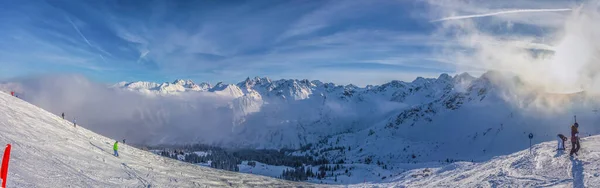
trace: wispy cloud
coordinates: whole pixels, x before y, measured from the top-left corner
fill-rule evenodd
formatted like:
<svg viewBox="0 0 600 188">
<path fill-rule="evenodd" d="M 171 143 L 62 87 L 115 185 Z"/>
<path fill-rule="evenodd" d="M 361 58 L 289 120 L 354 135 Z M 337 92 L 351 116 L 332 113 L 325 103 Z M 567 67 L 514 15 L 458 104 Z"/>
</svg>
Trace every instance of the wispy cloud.
<svg viewBox="0 0 600 188">
<path fill-rule="evenodd" d="M 428 58 L 433 50 L 440 46 L 451 45 L 452 41 L 430 35 L 435 26 L 428 22 L 429 18 L 415 17 L 413 12 L 423 11 L 423 2 L 417 1 L 412 2 L 384 1 L 377 3 L 366 1 L 350 1 L 278 2 L 274 3 L 254 2 L 243 3 L 223 2 L 172 2 L 156 1 L 141 5 L 133 5 L 105 1 L 101 2 L 47 2 L 25 3 L 14 2 L 3 9 L 10 13 L 15 25 L 0 24 L 0 28 L 20 28 L 21 30 L 5 30 L 9 35 L 29 35 L 44 46 L 30 46 L 27 40 L 14 40 L 20 54 L 27 50 L 87 60 L 71 65 L 31 56 L 28 61 L 35 61 L 48 66 L 59 65 L 64 69 L 79 69 L 85 67 L 99 75 L 105 70 L 120 70 L 136 75 L 149 75 L 156 78 L 187 76 L 197 80 L 234 82 L 249 76 L 270 76 L 276 73 L 300 70 L 305 77 L 314 77 L 311 73 L 323 69 L 324 64 L 342 67 L 374 59 L 384 59 L 409 55 L 415 60 L 407 63 L 417 66 Z M 131 76 L 106 76 L 101 80 L 118 81 Z M 148 79 L 144 76 L 138 79 Z M 20 61 L 24 59 L 10 59 Z"/>
<path fill-rule="evenodd" d="M 571 11 L 572 9 L 568 8 L 570 9 L 525 9 L 509 10 L 490 13 L 480 14 L 469 15 L 455 16 L 447 17 L 431 21 L 434 22 L 444 21 L 451 20 L 467 19 L 474 18 L 485 17 L 501 15 L 508 14 L 525 13 L 546 12 L 558 12 Z"/>
</svg>

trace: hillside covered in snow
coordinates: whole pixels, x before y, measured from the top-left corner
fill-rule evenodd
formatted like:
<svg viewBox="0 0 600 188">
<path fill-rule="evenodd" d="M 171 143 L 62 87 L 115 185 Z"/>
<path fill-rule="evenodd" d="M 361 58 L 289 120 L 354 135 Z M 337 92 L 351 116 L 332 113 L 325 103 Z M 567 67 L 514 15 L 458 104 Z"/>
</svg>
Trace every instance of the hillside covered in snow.
<svg viewBox="0 0 600 188">
<path fill-rule="evenodd" d="M 11 143 L 12 147 L 7 186 L 12 187 L 155 187 L 292 187 L 302 186 L 307 187 L 319 186 L 295 182 L 291 182 L 260 176 L 230 172 L 186 163 L 166 158 L 123 144 L 119 148 L 120 157 L 113 156 L 112 146 L 114 140 L 92 132 L 79 126 L 74 127 L 72 123 L 1 91 L 0 96 L 0 143 L 5 144 Z"/>
<path fill-rule="evenodd" d="M 531 151 L 528 149 L 508 155 L 495 157 L 488 161 L 479 163 L 463 162 L 458 162 L 431 168 L 422 168 L 411 170 L 389 179 L 386 183 L 366 184 L 365 187 L 574 187 L 578 188 L 589 187 L 598 187 L 600 183 L 600 157 L 600 136 L 593 136 L 581 139 L 582 148 L 578 156 L 569 157 L 568 151 L 556 151 L 556 141 L 543 143 L 533 146 Z"/>
</svg>

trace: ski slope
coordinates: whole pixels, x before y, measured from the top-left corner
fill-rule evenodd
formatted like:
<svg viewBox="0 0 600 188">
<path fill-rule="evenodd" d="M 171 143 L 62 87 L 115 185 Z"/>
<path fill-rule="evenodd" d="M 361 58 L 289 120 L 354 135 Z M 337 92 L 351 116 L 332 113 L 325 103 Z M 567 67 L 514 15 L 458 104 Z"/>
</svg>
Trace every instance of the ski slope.
<svg viewBox="0 0 600 188">
<path fill-rule="evenodd" d="M 241 187 L 317 187 L 322 185 L 311 185 L 306 183 L 292 182 L 261 176 L 224 171 L 181 162 L 163 157 L 122 144 L 118 147 L 120 156 L 114 158 L 112 148 L 114 140 L 94 133 L 79 126 L 75 128 L 72 123 L 19 99 L 0 91 L 0 144 L 12 144 L 11 158 L 7 186 L 12 187 Z"/>
<path fill-rule="evenodd" d="M 390 179 L 388 183 L 372 184 L 363 184 L 364 187 L 575 187 L 579 188 L 586 187 L 600 187 L 600 136 L 591 136 L 593 137 L 582 138 L 581 149 L 578 156 L 570 158 L 568 154 L 571 144 L 567 141 L 567 151 L 556 151 L 556 141 L 541 143 L 532 147 L 532 155 L 528 149 L 509 155 L 496 157 L 486 162 L 479 163 L 459 162 L 435 168 L 411 170 Z"/>
</svg>

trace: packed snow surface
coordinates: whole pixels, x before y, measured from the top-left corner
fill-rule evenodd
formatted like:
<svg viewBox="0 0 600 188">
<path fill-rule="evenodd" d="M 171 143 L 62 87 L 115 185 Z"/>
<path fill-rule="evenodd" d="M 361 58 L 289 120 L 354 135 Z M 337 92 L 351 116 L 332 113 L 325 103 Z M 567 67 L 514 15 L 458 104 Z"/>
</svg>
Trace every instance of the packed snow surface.
<svg viewBox="0 0 600 188">
<path fill-rule="evenodd" d="M 454 163 L 435 168 L 411 170 L 389 179 L 387 183 L 367 183 L 359 185 L 365 187 L 578 187 L 600 187 L 600 136 L 593 136 L 581 139 L 581 149 L 578 156 L 569 157 L 570 142 L 566 143 L 568 151 L 556 150 L 557 142 L 547 142 L 532 146 L 532 150 L 524 150 L 513 154 L 496 157 L 486 162 L 479 163 L 463 162 Z"/>
<path fill-rule="evenodd" d="M 0 93 L 0 143 L 12 145 L 7 186 L 12 187 L 157 187 L 311 187 L 321 186 L 297 182 L 292 182 L 261 176 L 219 170 L 186 163 L 166 158 L 123 144 L 119 145 L 119 157 L 114 156 L 112 151 L 114 140 L 94 133 L 79 126 L 74 127 L 72 123 L 19 99 L 4 93 Z"/>
</svg>

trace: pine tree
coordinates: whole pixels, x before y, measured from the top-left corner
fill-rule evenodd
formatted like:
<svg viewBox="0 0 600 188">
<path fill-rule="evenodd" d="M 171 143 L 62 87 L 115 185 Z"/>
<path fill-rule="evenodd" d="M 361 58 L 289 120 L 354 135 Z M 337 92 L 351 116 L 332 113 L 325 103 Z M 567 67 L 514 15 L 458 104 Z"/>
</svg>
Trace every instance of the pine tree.
<svg viewBox="0 0 600 188">
<path fill-rule="evenodd" d="M 307 169 L 306 170 L 306 176 L 308 177 L 312 176 L 310 174 L 310 170 L 312 169 L 309 168 Z"/>
</svg>

